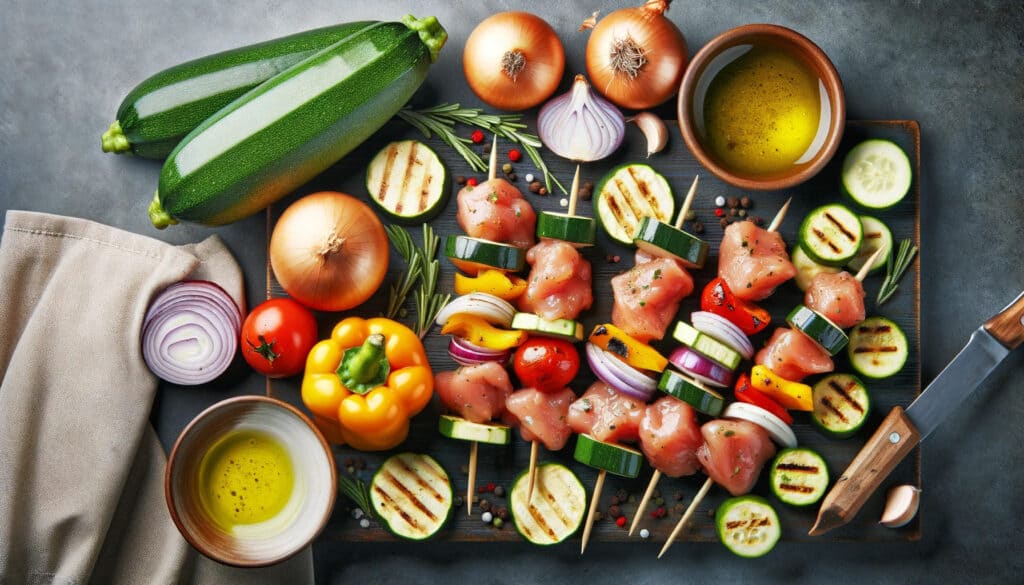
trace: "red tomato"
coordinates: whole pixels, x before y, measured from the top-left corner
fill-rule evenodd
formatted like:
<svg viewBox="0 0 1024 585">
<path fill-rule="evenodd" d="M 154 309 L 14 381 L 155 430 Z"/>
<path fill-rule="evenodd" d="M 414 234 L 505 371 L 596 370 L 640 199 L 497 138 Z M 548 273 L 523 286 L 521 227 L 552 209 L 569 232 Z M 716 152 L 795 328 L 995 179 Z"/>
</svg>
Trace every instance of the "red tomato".
<svg viewBox="0 0 1024 585">
<path fill-rule="evenodd" d="M 577 375 L 580 364 L 579 353 L 573 344 L 563 340 L 540 337 L 531 337 L 517 349 L 514 358 L 514 370 L 521 383 L 526 387 L 531 387 L 543 392 L 554 392 L 566 387 Z"/>
<path fill-rule="evenodd" d="M 250 312 L 242 326 L 241 345 L 243 356 L 252 368 L 268 377 L 277 378 L 295 375 L 303 371 L 307 355 L 318 339 L 317 323 L 312 313 L 298 302 L 288 298 L 275 298 L 260 304 Z"/>
</svg>

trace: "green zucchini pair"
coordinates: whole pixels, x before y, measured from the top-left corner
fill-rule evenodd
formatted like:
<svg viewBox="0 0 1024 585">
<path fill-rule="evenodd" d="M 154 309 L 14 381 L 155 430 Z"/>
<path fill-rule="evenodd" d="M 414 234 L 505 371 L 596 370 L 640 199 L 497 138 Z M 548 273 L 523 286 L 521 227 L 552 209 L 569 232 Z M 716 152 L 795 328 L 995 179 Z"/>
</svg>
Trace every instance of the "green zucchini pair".
<svg viewBox="0 0 1024 585">
<path fill-rule="evenodd" d="M 399 22 L 360 22 L 323 28 L 206 57 L 171 68 L 144 81 L 125 98 L 111 127 L 103 137 L 103 151 L 129 152 L 152 159 L 167 156 L 160 177 L 159 188 L 149 210 L 152 223 L 160 229 L 183 220 L 209 225 L 224 225 L 256 213 L 316 176 L 370 137 L 408 101 L 423 82 L 448 35 L 434 17 L 419 19 L 407 15 Z"/>
</svg>

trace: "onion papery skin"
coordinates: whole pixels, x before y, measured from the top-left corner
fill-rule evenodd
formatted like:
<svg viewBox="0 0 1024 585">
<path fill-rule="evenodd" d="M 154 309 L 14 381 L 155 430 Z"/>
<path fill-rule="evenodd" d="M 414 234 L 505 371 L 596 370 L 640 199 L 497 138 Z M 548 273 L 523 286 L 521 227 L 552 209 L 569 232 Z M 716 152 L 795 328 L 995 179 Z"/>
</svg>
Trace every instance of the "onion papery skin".
<svg viewBox="0 0 1024 585">
<path fill-rule="evenodd" d="M 597 22 L 588 41 L 586 55 L 587 72 L 597 91 L 614 103 L 626 109 L 639 110 L 655 107 L 667 101 L 678 92 L 688 60 L 688 47 L 684 36 L 677 26 L 663 14 L 670 2 L 662 0 L 651 0 L 644 5 L 616 10 Z M 631 41 L 634 46 L 641 49 L 646 62 L 639 66 L 636 77 L 613 65 L 613 53 L 616 43 Z"/>
<path fill-rule="evenodd" d="M 495 14 L 482 21 L 471 33 L 466 42 L 463 54 L 463 70 L 469 86 L 482 101 L 495 108 L 508 111 L 520 111 L 539 105 L 554 93 L 562 79 L 565 63 L 564 47 L 553 28 L 541 18 L 528 12 L 509 11 Z M 505 55 L 517 53 L 521 60 L 521 69 L 511 77 L 503 66 Z"/>
<path fill-rule="evenodd" d="M 578 162 L 592 162 L 609 156 L 621 145 L 625 134 L 625 118 L 616 106 L 595 93 L 583 75 L 577 75 L 570 91 L 554 98 L 544 105 L 538 115 L 538 133 L 544 145 L 557 155 Z"/>
</svg>

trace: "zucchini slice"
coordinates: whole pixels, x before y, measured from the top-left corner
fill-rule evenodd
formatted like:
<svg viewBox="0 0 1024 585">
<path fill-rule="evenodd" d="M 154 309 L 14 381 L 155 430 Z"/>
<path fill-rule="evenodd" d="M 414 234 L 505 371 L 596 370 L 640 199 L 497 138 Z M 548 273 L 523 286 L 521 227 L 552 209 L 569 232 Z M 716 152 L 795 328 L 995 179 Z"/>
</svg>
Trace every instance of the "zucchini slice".
<svg viewBox="0 0 1024 585">
<path fill-rule="evenodd" d="M 895 322 L 883 317 L 875 316 L 867 319 L 853 328 L 851 342 L 848 349 L 850 362 L 857 372 L 868 378 L 877 379 L 889 377 L 901 370 L 907 359 L 909 352 L 908 342 L 904 333 Z"/>
<path fill-rule="evenodd" d="M 480 271 L 486 269 L 492 269 L 510 272 L 518 272 L 522 270 L 525 264 L 525 251 L 515 246 L 462 235 L 448 235 L 445 244 L 445 254 L 456 268 L 474 276 Z"/>
<path fill-rule="evenodd" d="M 574 454 L 576 460 L 588 466 L 603 470 L 616 475 L 631 478 L 637 477 L 645 457 L 641 452 L 624 446 L 600 441 L 587 434 L 580 434 L 577 438 Z"/>
<path fill-rule="evenodd" d="M 404 140 L 391 143 L 378 152 L 367 168 L 366 186 L 371 201 L 389 216 L 397 221 L 410 223 L 427 221 L 437 215 L 444 207 L 449 191 L 447 187 L 447 172 L 437 154 L 427 145 L 415 140 Z"/>
<path fill-rule="evenodd" d="M 798 305 L 788 314 L 787 321 L 791 327 L 805 334 L 816 342 L 831 355 L 834 356 L 848 344 L 849 339 L 844 331 L 825 316 L 803 305 Z"/>
<path fill-rule="evenodd" d="M 709 335 L 703 333 L 684 321 L 678 321 L 672 334 L 675 340 L 716 362 L 730 370 L 735 370 L 742 360 L 742 356 L 730 346 Z"/>
<path fill-rule="evenodd" d="M 515 480 L 510 491 L 510 510 L 516 530 L 528 541 L 538 545 L 549 545 L 561 542 L 572 536 L 584 522 L 587 501 L 585 488 L 576 475 L 567 467 L 557 463 L 550 462 L 539 464 L 536 470 L 535 487 L 532 499 L 528 499 L 528 473 L 524 472 Z"/>
<path fill-rule="evenodd" d="M 674 214 L 675 202 L 671 188 L 666 178 L 646 164 L 632 163 L 617 167 L 602 179 L 598 187 L 595 206 L 597 217 L 603 229 L 613 240 L 626 245 L 632 244 L 634 235 L 644 217 L 651 217 L 657 221 L 667 222 Z"/>
<path fill-rule="evenodd" d="M 439 419 L 439 431 L 444 437 L 460 440 L 499 445 L 506 445 L 510 443 L 512 434 L 511 427 L 501 424 L 490 424 L 476 423 L 459 417 L 448 415 L 441 415 Z"/>
<path fill-rule="evenodd" d="M 372 478 L 369 491 L 375 514 L 394 535 L 411 540 L 424 540 L 436 534 L 444 525 L 451 513 L 453 501 L 452 490 L 448 475 L 436 460 L 426 454 L 400 453 L 387 459 Z"/>
<path fill-rule="evenodd" d="M 644 217 L 641 221 L 633 238 L 633 243 L 640 249 L 653 255 L 675 259 L 681 262 L 685 267 L 693 269 L 701 269 L 705 263 L 709 250 L 708 243 L 699 238 L 671 225 L 654 219 L 650 217 Z"/>
<path fill-rule="evenodd" d="M 512 329 L 528 331 L 530 335 L 537 335 L 562 339 L 572 342 L 583 341 L 583 324 L 575 320 L 563 319 L 549 320 L 532 313 L 517 312 L 513 317 L 511 324 Z"/>
<path fill-rule="evenodd" d="M 747 495 L 728 499 L 719 506 L 716 515 L 716 527 L 720 541 L 732 552 L 740 557 L 751 558 L 763 556 L 772 550 L 781 537 L 781 527 L 777 513 L 767 500 L 758 496 Z"/>
<path fill-rule="evenodd" d="M 812 422 L 826 434 L 835 438 L 845 438 L 854 434 L 862 427 L 870 412 L 871 405 L 870 396 L 864 384 L 856 377 L 850 374 L 832 374 L 817 382 L 813 388 L 813 405 Z"/>
<path fill-rule="evenodd" d="M 697 411 L 712 417 L 717 417 L 722 411 L 724 407 L 724 399 L 722 395 L 710 389 L 706 388 L 698 382 L 681 373 L 669 369 L 664 371 L 658 383 L 658 389 L 663 392 L 687 403 Z"/>
<path fill-rule="evenodd" d="M 826 462 L 818 453 L 808 448 L 789 448 L 780 452 L 773 461 L 770 471 L 770 484 L 773 492 L 780 501 L 794 506 L 803 507 L 817 503 L 824 495 L 829 485 L 829 472 Z"/>
<path fill-rule="evenodd" d="M 910 160 L 904 151 L 890 140 L 872 139 L 859 143 L 845 156 L 841 175 L 843 192 L 861 206 L 873 209 L 884 209 L 894 206 L 906 196 L 911 187 L 912 175 Z"/>
<path fill-rule="evenodd" d="M 800 290 L 806 292 L 815 276 L 824 272 L 835 274 L 841 271 L 841 267 L 836 267 L 823 265 L 816 262 L 807 255 L 803 248 L 798 245 L 793 247 L 793 251 L 791 257 L 791 261 L 796 270 L 794 280 Z M 861 257 L 861 251 L 849 263 L 851 267 L 856 259 Z M 867 256 L 860 261 L 866 261 Z M 863 249 L 867 246 L 862 246 L 862 251 Z M 882 260 L 884 264 L 884 258 Z"/>
<path fill-rule="evenodd" d="M 541 211 L 537 217 L 536 235 L 540 238 L 548 238 L 566 241 L 576 247 L 594 246 L 596 238 L 596 223 L 593 218 L 556 212 Z"/>
<path fill-rule="evenodd" d="M 861 215 L 860 217 L 864 235 L 864 240 L 858 253 L 848 262 L 848 266 L 855 272 L 859 271 L 867 260 L 879 249 L 884 246 L 889 252 L 881 254 L 874 262 L 870 269 L 871 273 L 886 265 L 887 257 L 893 248 L 893 237 L 890 229 L 881 221 L 871 216 Z"/>
<path fill-rule="evenodd" d="M 845 206 L 838 204 L 829 204 L 813 210 L 805 217 L 799 232 L 799 244 L 811 259 L 820 264 L 835 266 L 843 266 L 856 255 L 863 241 L 863 229 L 859 216 Z"/>
</svg>

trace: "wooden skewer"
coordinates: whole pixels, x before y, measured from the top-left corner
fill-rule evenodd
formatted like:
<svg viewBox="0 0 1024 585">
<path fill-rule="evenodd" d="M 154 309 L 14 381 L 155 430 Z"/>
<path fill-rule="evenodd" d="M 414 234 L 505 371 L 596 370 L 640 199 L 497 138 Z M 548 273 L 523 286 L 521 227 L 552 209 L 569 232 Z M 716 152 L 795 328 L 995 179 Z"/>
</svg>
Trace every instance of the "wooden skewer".
<svg viewBox="0 0 1024 585">
<path fill-rule="evenodd" d="M 570 191 L 570 195 L 568 205 L 568 215 L 573 216 L 575 213 L 578 199 L 579 185 L 581 169 L 581 165 L 577 164 L 576 170 Z"/>
<path fill-rule="evenodd" d="M 662 473 L 656 469 L 652 475 L 647 488 L 640 502 L 636 511 L 628 533 L 629 537 L 633 535 L 645 510 L 660 479 Z"/>
<path fill-rule="evenodd" d="M 528 475 L 528 485 L 527 500 L 528 504 L 532 500 L 532 496 L 534 489 L 536 477 L 538 452 L 539 452 L 539 441 L 535 440 L 531 442 L 531 448 Z"/>
<path fill-rule="evenodd" d="M 497 168 L 497 136 L 495 133 L 492 143 L 492 147 L 490 152 L 488 174 L 488 181 L 492 181 L 496 178 Z"/>
<path fill-rule="evenodd" d="M 607 472 L 601 469 L 596 480 L 590 504 L 585 522 L 580 554 L 584 553 L 591 534 L 594 519 Z"/>
<path fill-rule="evenodd" d="M 468 468 L 468 482 L 466 499 L 467 509 L 467 516 L 472 516 L 473 498 L 475 490 L 475 485 L 478 455 L 478 443 L 474 440 L 471 444 L 470 456 Z"/>
<path fill-rule="evenodd" d="M 857 281 L 862 282 L 870 271 L 872 266 L 879 256 L 881 254 L 887 251 L 888 245 L 883 245 L 865 262 L 855 277 Z"/>
<path fill-rule="evenodd" d="M 685 199 L 682 207 L 675 223 L 676 229 L 681 229 L 685 220 L 685 217 L 689 210 L 695 197 L 699 179 L 699 175 L 696 175 L 687 195 Z"/>
<path fill-rule="evenodd" d="M 780 226 L 792 201 L 792 198 L 788 198 L 786 202 L 780 209 L 771 223 L 767 230 L 769 232 L 773 232 L 777 230 Z"/>
<path fill-rule="evenodd" d="M 658 555 L 659 560 L 665 554 L 672 544 L 697 507 L 704 498 L 714 483 L 712 479 L 709 477 L 694 498 L 690 505 L 677 523 Z"/>
</svg>

